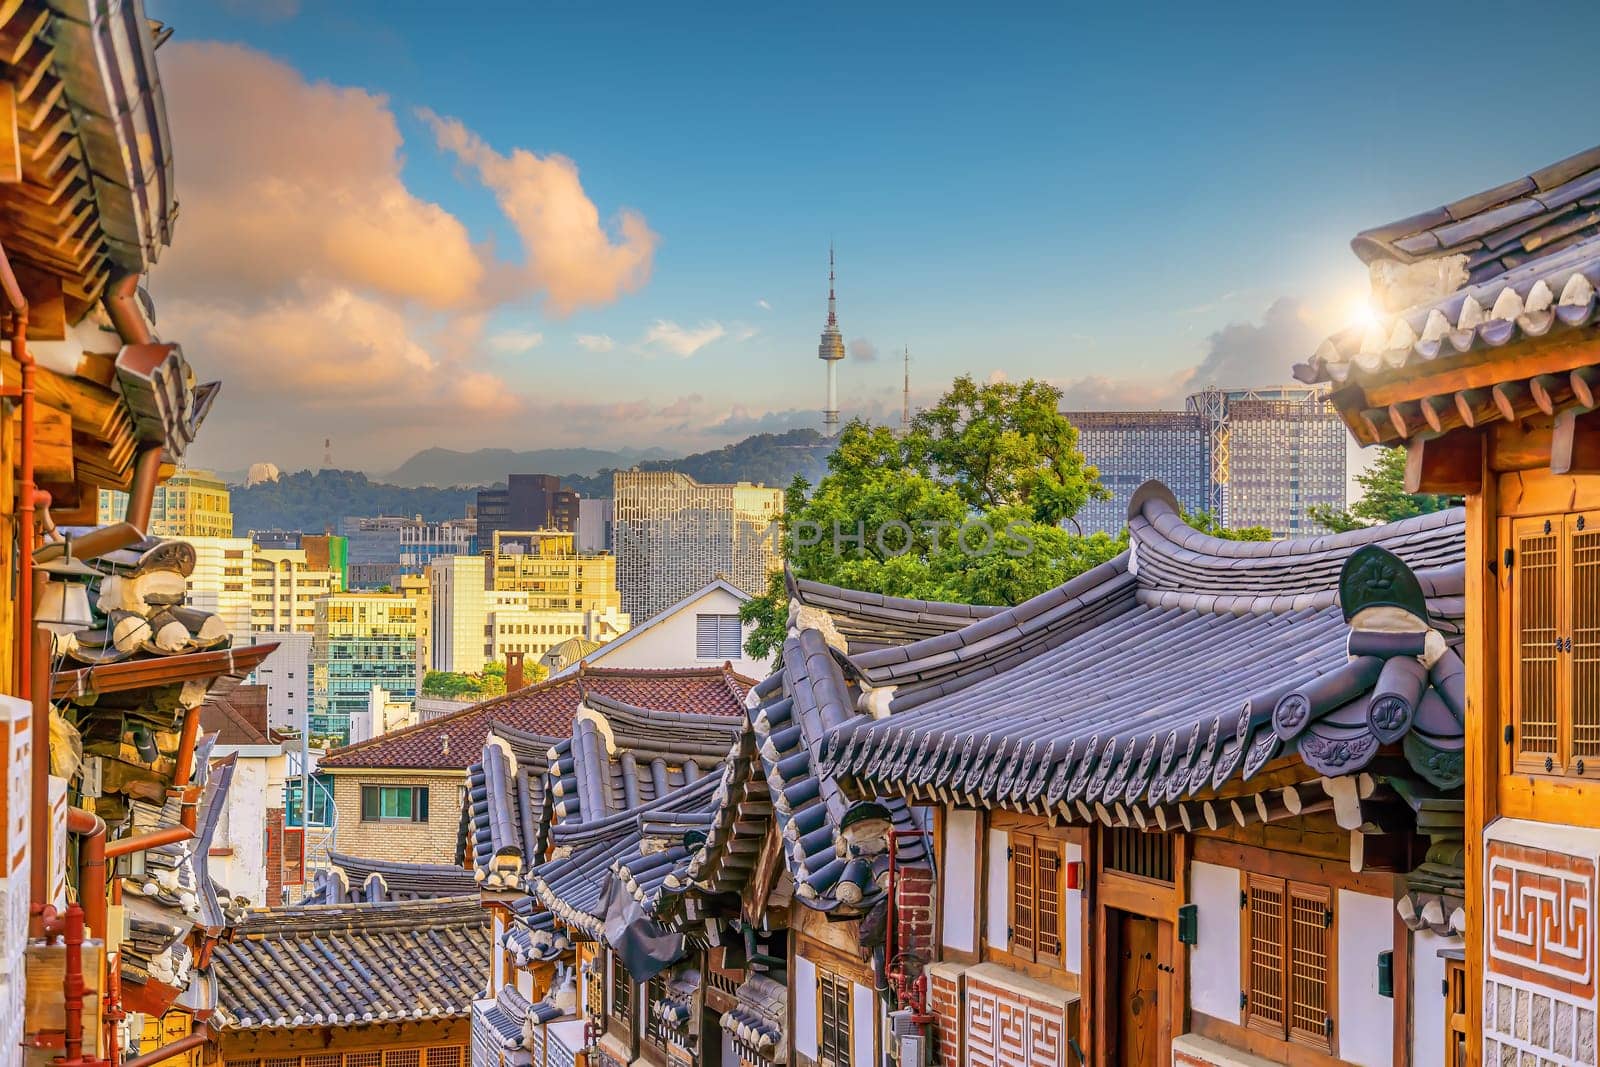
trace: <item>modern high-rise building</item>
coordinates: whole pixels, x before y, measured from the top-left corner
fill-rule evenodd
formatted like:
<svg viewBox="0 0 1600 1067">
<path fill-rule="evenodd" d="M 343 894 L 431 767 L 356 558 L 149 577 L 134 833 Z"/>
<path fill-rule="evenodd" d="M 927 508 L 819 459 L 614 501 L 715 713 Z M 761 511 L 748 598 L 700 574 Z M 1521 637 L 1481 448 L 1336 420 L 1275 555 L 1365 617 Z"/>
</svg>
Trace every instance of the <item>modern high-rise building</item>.
<svg viewBox="0 0 1600 1067">
<path fill-rule="evenodd" d="M 253 632 L 312 631 L 314 623 L 315 599 L 342 589 L 341 577 L 333 571 L 312 569 L 304 549 L 264 548 L 257 544 L 254 551 L 251 572 L 251 628 Z"/>
<path fill-rule="evenodd" d="M 503 530 L 551 530 L 574 531 L 579 515 L 579 496 L 575 490 L 561 488 L 559 477 L 543 474 L 515 474 L 508 476 L 506 488 L 483 489 L 478 492 L 475 512 L 477 537 L 480 551 L 490 553 L 495 532 Z"/>
<path fill-rule="evenodd" d="M 1174 411 L 1143 411 L 1121 412 L 1077 411 L 1063 414 L 1078 429 L 1078 445 L 1087 462 L 1097 468 L 1101 484 L 1112 493 L 1109 499 L 1090 502 L 1074 517 L 1084 533 L 1104 532 L 1116 537 L 1126 527 L 1129 503 L 1138 486 L 1153 478 L 1167 485 L 1186 509 L 1198 512 L 1206 507 L 1209 475 L 1206 422 L 1197 414 Z"/>
<path fill-rule="evenodd" d="M 1343 422 L 1324 395 L 1300 388 L 1299 395 L 1245 396 L 1228 402 L 1228 475 L 1224 511 L 1226 524 L 1232 527 L 1260 526 L 1272 530 L 1275 537 L 1301 537 L 1320 529 L 1310 514 L 1313 507 L 1344 509 L 1347 497 L 1346 442 Z M 1274 389 L 1273 394 L 1292 392 Z"/>
<path fill-rule="evenodd" d="M 525 652 L 537 658 L 554 646 L 574 637 L 603 644 L 628 630 L 630 618 L 613 606 L 580 610 L 551 610 L 534 606 L 527 590 L 485 588 L 485 557 L 460 555 L 438 559 L 429 569 L 432 616 L 431 658 L 433 670 L 472 673 L 480 672 L 486 663 L 501 660 L 508 651 Z"/>
<path fill-rule="evenodd" d="M 1346 496 L 1346 468 L 1343 426 L 1323 390 L 1292 385 L 1249 389 L 1210 389 L 1188 396 L 1185 411 L 1063 412 L 1079 429 L 1079 447 L 1088 463 L 1096 467 L 1113 498 L 1088 505 L 1076 518 L 1086 532 L 1119 533 L 1125 525 L 1128 500 L 1139 484 L 1154 477 L 1166 483 L 1187 510 L 1209 512 L 1226 528 L 1265 527 L 1276 537 L 1300 536 L 1315 531 L 1312 507 L 1344 508 Z"/>
<path fill-rule="evenodd" d="M 561 531 L 498 531 L 494 536 L 492 586 L 497 591 L 520 591 L 528 594 L 528 606 L 535 610 L 579 612 L 621 610 L 621 602 L 617 587 L 616 557 L 608 553 L 579 553 L 575 551 L 575 534 Z"/>
<path fill-rule="evenodd" d="M 187 580 L 186 600 L 192 607 L 221 616 L 236 646 L 248 645 L 252 627 L 252 589 L 254 545 L 249 538 L 186 536 L 181 538 L 195 547 L 196 565 Z"/>
<path fill-rule="evenodd" d="M 575 549 L 582 553 L 611 552 L 614 548 L 613 537 L 614 515 L 613 500 L 606 498 L 582 498 L 579 502 L 579 517 L 575 531 Z"/>
<path fill-rule="evenodd" d="M 316 600 L 311 653 L 313 696 L 310 717 L 310 735 L 317 738 L 334 737 L 341 744 L 348 743 L 350 716 L 368 711 L 373 686 L 381 686 L 396 700 L 414 700 L 419 687 L 417 642 L 420 606 L 415 598 L 397 593 L 347 592 L 329 594 Z"/>
<path fill-rule="evenodd" d="M 350 589 L 348 550 L 348 540 L 340 535 L 329 533 L 320 535 L 305 534 L 301 536 L 299 546 L 306 553 L 308 568 L 332 572 L 339 576 L 341 588 Z"/>
<path fill-rule="evenodd" d="M 198 537 L 231 538 L 234 533 L 228 486 L 209 472 L 185 469 L 178 471 L 155 490 L 152 503 L 150 534 L 169 538 L 189 538 Z"/>
<path fill-rule="evenodd" d="M 250 644 L 276 644 L 278 648 L 252 673 L 253 682 L 267 686 L 268 724 L 277 730 L 303 730 L 313 699 L 313 684 L 311 661 L 312 632 L 308 629 L 301 631 L 262 631 L 251 634 Z"/>
<path fill-rule="evenodd" d="M 671 472 L 617 471 L 614 477 L 616 567 L 622 608 L 633 619 L 648 619 L 719 577 L 752 594 L 764 591 L 769 573 L 780 566 L 778 520 L 783 510 L 783 490 L 749 483 L 703 484 L 684 474 Z"/>
<path fill-rule="evenodd" d="M 402 526 L 400 532 L 399 563 L 406 572 L 418 574 L 437 557 L 476 551 L 476 520 L 462 518 L 428 523 L 419 516 L 415 520 Z"/>
<path fill-rule="evenodd" d="M 400 559 L 403 527 L 414 520 L 401 516 L 347 516 L 340 520 L 340 534 L 347 539 L 348 561 L 351 565 L 372 563 L 385 564 L 398 564 Z"/>
</svg>

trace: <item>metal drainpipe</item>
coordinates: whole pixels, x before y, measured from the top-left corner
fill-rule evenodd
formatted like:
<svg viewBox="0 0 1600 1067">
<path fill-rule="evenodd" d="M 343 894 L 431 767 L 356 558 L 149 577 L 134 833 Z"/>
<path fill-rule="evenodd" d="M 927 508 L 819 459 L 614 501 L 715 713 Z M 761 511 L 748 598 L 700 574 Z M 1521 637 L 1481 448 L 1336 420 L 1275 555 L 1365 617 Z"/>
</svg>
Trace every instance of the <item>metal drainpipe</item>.
<svg viewBox="0 0 1600 1067">
<path fill-rule="evenodd" d="M 100 817 L 81 808 L 69 807 L 67 815 L 67 831 L 80 835 L 79 856 L 79 895 L 90 934 L 105 940 L 107 931 L 107 890 L 106 825 Z"/>
<path fill-rule="evenodd" d="M 32 627 L 31 622 L 24 628 L 31 641 L 32 653 L 42 667 L 30 678 L 32 711 L 31 730 L 31 809 L 34 813 L 31 823 L 31 840 L 32 860 L 30 864 L 31 918 L 32 936 L 41 937 L 49 906 L 48 859 L 50 854 L 49 783 L 50 757 L 50 674 L 48 667 L 52 636 L 48 630 Z"/>
<path fill-rule="evenodd" d="M 121 343 L 125 345 L 150 344 L 154 340 L 148 325 L 137 306 L 137 289 L 140 275 L 129 273 L 118 276 L 107 286 L 102 302 Z M 159 446 L 149 446 L 140 452 L 137 457 L 125 520 L 137 528 L 142 536 L 148 533 L 151 506 L 163 449 Z"/>
</svg>

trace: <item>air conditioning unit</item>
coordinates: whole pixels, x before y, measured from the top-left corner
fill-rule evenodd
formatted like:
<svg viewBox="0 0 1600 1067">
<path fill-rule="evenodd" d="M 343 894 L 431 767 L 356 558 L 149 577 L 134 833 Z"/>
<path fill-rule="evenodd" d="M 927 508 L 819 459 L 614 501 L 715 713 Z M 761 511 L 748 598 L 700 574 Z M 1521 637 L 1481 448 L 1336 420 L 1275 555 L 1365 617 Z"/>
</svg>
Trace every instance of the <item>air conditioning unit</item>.
<svg viewBox="0 0 1600 1067">
<path fill-rule="evenodd" d="M 899 1067 L 926 1067 L 928 1060 L 928 1038 L 924 1024 L 916 1022 L 910 1009 L 902 1009 L 888 1013 L 892 1044 Z"/>
</svg>

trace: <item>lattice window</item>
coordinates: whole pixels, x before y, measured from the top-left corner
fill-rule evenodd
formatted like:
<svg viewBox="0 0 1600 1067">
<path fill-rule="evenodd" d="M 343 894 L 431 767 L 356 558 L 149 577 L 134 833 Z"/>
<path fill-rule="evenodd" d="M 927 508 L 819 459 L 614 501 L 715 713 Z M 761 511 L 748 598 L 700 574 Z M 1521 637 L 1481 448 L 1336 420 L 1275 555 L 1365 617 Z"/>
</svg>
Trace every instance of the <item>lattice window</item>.
<svg viewBox="0 0 1600 1067">
<path fill-rule="evenodd" d="M 344 1059 L 344 1067 L 382 1067 L 382 1053 L 378 1051 L 371 1051 L 367 1052 L 360 1052 L 346 1053 Z"/>
<path fill-rule="evenodd" d="M 1571 715 L 1571 757 L 1578 758 L 1600 756 L 1600 521 L 1587 521 L 1587 516 L 1573 516 L 1568 519 L 1571 566 L 1570 624 Z"/>
<path fill-rule="evenodd" d="M 343 1055 L 336 1053 L 306 1055 L 304 1059 L 304 1067 L 342 1067 Z"/>
<path fill-rule="evenodd" d="M 1446 965 L 1445 991 L 1446 995 L 1446 1032 L 1445 1041 L 1446 1067 L 1468 1067 L 1468 1008 L 1467 1004 L 1468 992 L 1467 976 L 1464 960 L 1447 960 Z"/>
<path fill-rule="evenodd" d="M 461 1045 L 426 1049 L 425 1067 L 462 1067 L 466 1057 L 466 1051 Z"/>
<path fill-rule="evenodd" d="M 421 1049 L 401 1049 L 399 1050 L 386 1050 L 383 1055 L 383 1067 L 421 1067 Z"/>
<path fill-rule="evenodd" d="M 661 1052 L 666 1053 L 667 1040 L 666 1029 L 656 1006 L 666 999 L 667 991 L 666 979 L 661 973 L 650 979 L 646 986 L 644 1039 L 647 1043 Z"/>
<path fill-rule="evenodd" d="M 287 1057 L 272 1057 L 266 1058 L 262 1061 L 263 1067 L 301 1067 L 302 1062 L 300 1056 L 296 1055 Z"/>
<path fill-rule="evenodd" d="M 1561 539 L 1554 519 L 1519 520 L 1512 526 L 1515 552 L 1511 574 L 1513 635 L 1516 645 L 1517 667 L 1513 679 L 1513 718 L 1519 761 L 1531 761 L 1537 769 L 1547 769 L 1545 761 L 1558 759 L 1557 691 L 1560 631 L 1559 612 Z"/>
<path fill-rule="evenodd" d="M 1506 531 L 1511 633 L 1505 643 L 1512 657 L 1506 668 L 1511 687 L 1511 725 L 1518 772 L 1588 775 L 1600 774 L 1600 619 L 1600 511 L 1510 520 Z"/>
<path fill-rule="evenodd" d="M 1051 837 L 1012 831 L 1008 853 L 1011 882 L 1010 905 L 1010 952 L 1030 961 L 1064 965 L 1064 895 L 1065 842 Z"/>
<path fill-rule="evenodd" d="M 819 969 L 818 974 L 819 1004 L 819 1028 L 818 1049 L 819 1067 L 844 1067 L 852 1063 L 851 1032 L 852 981 Z"/>
<path fill-rule="evenodd" d="M 1334 1024 L 1332 1003 L 1334 934 L 1331 890 L 1327 888 L 1249 874 L 1242 903 L 1244 915 L 1243 972 L 1247 987 L 1242 991 L 1246 1021 L 1251 1029 L 1332 1052 Z"/>
<path fill-rule="evenodd" d="M 1173 882 L 1173 839 L 1171 834 L 1142 831 L 1135 827 L 1103 827 L 1102 832 L 1102 855 L 1105 869 L 1168 883 Z"/>
<path fill-rule="evenodd" d="M 1249 877 L 1246 935 L 1246 972 L 1248 985 L 1246 991 L 1247 1020 L 1252 1027 L 1282 1034 L 1285 1018 L 1283 988 L 1284 935 L 1284 904 L 1285 888 L 1282 880 Z"/>
<path fill-rule="evenodd" d="M 620 960 L 613 955 L 608 955 L 611 969 L 611 997 L 610 1014 L 614 1020 L 631 1029 L 633 1025 L 634 1001 L 634 988 L 630 974 Z"/>
</svg>

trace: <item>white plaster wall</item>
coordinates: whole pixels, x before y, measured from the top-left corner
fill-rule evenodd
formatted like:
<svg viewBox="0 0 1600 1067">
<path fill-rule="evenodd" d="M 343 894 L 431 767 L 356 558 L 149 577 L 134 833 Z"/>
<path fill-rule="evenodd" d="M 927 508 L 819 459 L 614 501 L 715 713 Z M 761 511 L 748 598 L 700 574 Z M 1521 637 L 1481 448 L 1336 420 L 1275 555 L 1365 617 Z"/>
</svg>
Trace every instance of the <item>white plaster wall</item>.
<svg viewBox="0 0 1600 1067">
<path fill-rule="evenodd" d="M 660 618 L 647 631 L 641 628 L 650 620 L 632 619 L 633 629 L 625 642 L 619 639 L 590 654 L 586 661 L 588 665 L 610 668 L 674 668 L 720 665 L 726 657 L 697 658 L 697 614 L 737 614 L 742 601 L 724 589 L 717 588 L 709 591 L 702 597 L 670 616 Z M 734 670 L 747 677 L 762 678 L 770 672 L 770 661 L 752 659 L 742 654 L 731 660 Z M 747 638 L 755 624 L 747 624 L 744 629 Z"/>
<path fill-rule="evenodd" d="M 946 947 L 962 951 L 976 951 L 976 914 L 978 855 L 978 820 L 976 812 L 947 807 L 945 822 L 942 913 L 942 942 Z"/>
<path fill-rule="evenodd" d="M 817 997 L 817 976 L 814 964 L 803 956 L 796 955 L 794 971 L 793 1011 L 794 1019 L 794 1045 L 797 1052 L 811 1058 L 816 1059 L 818 1042 Z"/>
<path fill-rule="evenodd" d="M 534 993 L 534 982 L 532 974 L 525 970 L 517 970 L 515 974 L 515 982 L 517 990 L 523 997 L 531 1002 L 535 1000 Z"/>
<path fill-rule="evenodd" d="M 873 989 L 853 982 L 852 999 L 852 1024 L 853 1064 L 870 1065 L 880 1062 L 875 1044 L 876 1033 L 877 999 Z"/>
<path fill-rule="evenodd" d="M 1195 861 L 1190 867 L 1190 903 L 1197 905 L 1198 917 L 1197 944 L 1190 949 L 1191 1009 L 1236 1025 L 1240 1021 L 1239 997 L 1241 986 L 1241 925 L 1239 899 L 1241 876 L 1237 869 Z"/>
<path fill-rule="evenodd" d="M 1426 929 L 1413 934 L 1411 959 L 1412 985 L 1411 989 L 1413 1018 L 1411 1063 L 1416 1064 L 1442 1064 L 1446 1062 L 1444 1037 L 1446 1006 L 1443 984 L 1446 970 L 1445 962 L 1438 954 L 1443 947 L 1461 948 L 1463 943 L 1459 937 L 1443 938 Z"/>
<path fill-rule="evenodd" d="M 1395 1001 L 1378 994 L 1378 954 L 1393 948 L 1394 906 L 1391 899 L 1339 890 L 1335 904 L 1338 939 L 1338 1049 L 1341 1060 L 1364 1067 L 1393 1067 L 1393 1025 Z"/>
<path fill-rule="evenodd" d="M 720 1063 L 726 1065 L 738 1064 L 740 1059 L 734 1045 L 734 1037 L 732 1033 L 726 1030 L 720 1030 L 721 1040 L 721 1054 Z"/>
<path fill-rule="evenodd" d="M 1065 918 L 1064 927 L 1064 957 L 1066 968 L 1071 973 L 1082 974 L 1082 936 L 1083 930 L 1082 889 L 1080 880 L 1080 889 L 1065 890 L 1064 897 Z M 1065 861 L 1068 867 L 1083 860 L 1081 845 L 1067 843 L 1065 851 Z"/>
<path fill-rule="evenodd" d="M 986 861 L 987 879 L 985 940 L 990 947 L 1006 951 L 1009 947 L 1009 862 L 1007 856 L 1009 836 L 1005 831 L 992 829 L 988 832 Z"/>
<path fill-rule="evenodd" d="M 500 940 L 505 931 L 497 909 L 491 909 L 491 930 L 490 953 L 491 970 L 490 993 L 493 997 L 505 983 L 506 979 L 504 972 L 504 953 L 500 948 Z"/>
<path fill-rule="evenodd" d="M 213 846 L 231 849 L 231 855 L 208 857 L 208 868 L 212 878 L 234 895 L 248 897 L 253 906 L 266 906 L 265 820 L 270 798 L 267 760 L 241 758 L 236 761 L 232 785 L 227 795 L 223 819 L 222 833 L 213 839 Z M 283 803 L 279 794 L 277 807 Z"/>
</svg>

